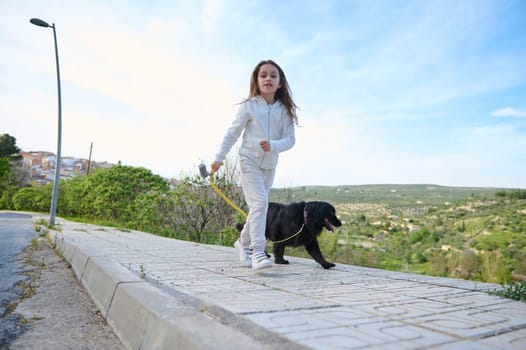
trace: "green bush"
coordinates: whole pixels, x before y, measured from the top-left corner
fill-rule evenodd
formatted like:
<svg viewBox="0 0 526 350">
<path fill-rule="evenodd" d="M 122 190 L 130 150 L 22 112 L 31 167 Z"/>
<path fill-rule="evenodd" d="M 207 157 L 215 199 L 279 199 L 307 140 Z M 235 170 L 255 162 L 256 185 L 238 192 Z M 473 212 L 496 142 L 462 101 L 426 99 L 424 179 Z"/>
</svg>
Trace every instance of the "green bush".
<svg viewBox="0 0 526 350">
<path fill-rule="evenodd" d="M 428 262 L 428 258 L 421 252 L 417 252 L 415 256 L 415 261 L 420 264 L 422 263 L 426 263 Z"/>
<path fill-rule="evenodd" d="M 490 235 L 480 235 L 473 240 L 472 246 L 479 250 L 492 251 L 506 248 L 510 244 L 510 240 L 511 236 L 509 234 L 502 232 L 495 232 Z"/>
<path fill-rule="evenodd" d="M 80 187 L 77 196 L 81 196 L 82 200 L 82 211 L 84 215 L 97 219 L 111 219 L 124 224 L 134 219 L 136 207 L 133 205 L 138 196 L 149 191 L 156 191 L 167 192 L 169 189 L 168 183 L 161 177 L 144 168 L 127 166 L 114 166 L 102 171 L 98 171 L 86 178 L 86 183 Z"/>
<path fill-rule="evenodd" d="M 1 192 L 0 199 L 0 210 L 10 210 L 15 209 L 13 202 L 13 198 L 16 193 L 19 190 L 15 187 L 11 186 L 12 187 L 3 188 L 5 189 Z"/>
<path fill-rule="evenodd" d="M 410 237 L 409 238 L 409 242 L 410 244 L 414 244 L 423 240 L 425 236 L 426 236 L 430 233 L 425 229 L 422 229 L 422 230 L 412 233 Z"/>
<path fill-rule="evenodd" d="M 87 179 L 83 176 L 77 176 L 71 179 L 61 181 L 59 187 L 59 196 L 57 208 L 58 212 L 61 214 L 74 217 L 81 217 L 86 216 L 85 210 L 83 209 L 86 205 L 84 199 L 86 191 L 85 188 L 88 183 Z"/>
<path fill-rule="evenodd" d="M 43 186 L 41 187 L 28 187 L 19 189 L 13 196 L 12 200 L 13 204 L 15 210 L 22 210 L 40 212 L 45 212 L 50 209 L 52 193 L 52 186 Z"/>
</svg>

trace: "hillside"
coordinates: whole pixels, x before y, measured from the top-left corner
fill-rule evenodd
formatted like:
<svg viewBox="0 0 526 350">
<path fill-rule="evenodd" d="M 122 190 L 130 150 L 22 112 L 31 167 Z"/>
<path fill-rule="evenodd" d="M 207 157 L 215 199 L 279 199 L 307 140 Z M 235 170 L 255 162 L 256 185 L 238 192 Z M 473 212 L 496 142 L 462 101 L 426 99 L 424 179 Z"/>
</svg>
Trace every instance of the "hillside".
<svg viewBox="0 0 526 350">
<path fill-rule="evenodd" d="M 512 192 L 494 188 L 464 188 L 429 185 L 367 185 L 339 187 L 304 187 L 272 191 L 271 199 L 284 202 L 299 200 L 325 200 L 334 204 L 340 218 L 346 223 L 335 234 L 323 233 L 320 242 L 324 255 L 332 261 L 379 268 L 492 282 L 501 282 L 526 279 L 526 199 L 512 198 L 503 194 Z M 303 248 L 288 249 L 288 254 L 307 256 Z"/>
<path fill-rule="evenodd" d="M 284 202 L 300 200 L 310 201 L 313 200 L 323 200 L 328 201 L 334 204 L 345 203 L 383 203 L 391 206 L 406 207 L 429 206 L 434 206 L 472 198 L 485 199 L 489 199 L 494 198 L 496 192 L 504 189 L 498 188 L 474 187 L 451 187 L 426 184 L 404 185 L 397 185 L 384 184 L 380 185 L 362 185 L 340 186 L 335 187 L 331 186 L 310 186 L 296 187 L 281 189 L 272 189 L 270 197 L 274 200 Z"/>
</svg>

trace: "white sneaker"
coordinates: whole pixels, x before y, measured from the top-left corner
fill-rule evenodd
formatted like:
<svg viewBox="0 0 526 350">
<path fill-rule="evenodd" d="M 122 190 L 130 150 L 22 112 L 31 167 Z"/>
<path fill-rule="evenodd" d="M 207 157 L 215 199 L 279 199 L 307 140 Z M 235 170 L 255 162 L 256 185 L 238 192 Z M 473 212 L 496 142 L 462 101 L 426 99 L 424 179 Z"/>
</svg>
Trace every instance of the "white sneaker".
<svg viewBox="0 0 526 350">
<path fill-rule="evenodd" d="M 252 250 L 247 246 L 243 246 L 240 241 L 240 239 L 239 239 L 234 243 L 234 247 L 238 250 L 239 260 L 242 265 L 246 267 L 251 267 L 252 265 Z"/>
<path fill-rule="evenodd" d="M 266 255 L 264 251 L 258 251 L 253 254 L 252 259 L 252 269 L 259 269 L 268 268 L 272 266 L 272 262 L 271 261 Z"/>
</svg>

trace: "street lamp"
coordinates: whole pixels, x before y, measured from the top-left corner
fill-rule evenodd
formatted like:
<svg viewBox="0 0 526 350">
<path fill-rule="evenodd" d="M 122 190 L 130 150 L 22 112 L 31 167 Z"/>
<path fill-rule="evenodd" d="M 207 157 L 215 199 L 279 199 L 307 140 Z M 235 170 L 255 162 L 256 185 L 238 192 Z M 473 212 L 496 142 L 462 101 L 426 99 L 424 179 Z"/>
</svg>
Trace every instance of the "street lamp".
<svg viewBox="0 0 526 350">
<path fill-rule="evenodd" d="M 58 130 L 57 153 L 56 165 L 52 199 L 50 213 L 50 225 L 55 225 L 55 220 L 57 203 L 58 199 L 58 193 L 60 177 L 61 157 L 61 140 L 62 126 L 61 103 L 61 88 L 60 81 L 59 62 L 57 40 L 55 26 L 55 24 L 50 25 L 46 22 L 37 18 L 33 18 L 29 20 L 32 24 L 46 28 L 51 27 L 53 30 L 55 49 L 56 63 L 57 77 L 58 99 Z"/>
</svg>

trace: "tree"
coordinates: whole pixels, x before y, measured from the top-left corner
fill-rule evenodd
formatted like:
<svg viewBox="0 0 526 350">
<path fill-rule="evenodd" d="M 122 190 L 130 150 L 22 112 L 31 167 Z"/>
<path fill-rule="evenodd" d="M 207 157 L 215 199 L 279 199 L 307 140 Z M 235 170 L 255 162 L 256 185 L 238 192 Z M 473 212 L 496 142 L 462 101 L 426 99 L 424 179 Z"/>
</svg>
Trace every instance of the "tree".
<svg viewBox="0 0 526 350">
<path fill-rule="evenodd" d="M 0 190 L 4 191 L 10 186 L 21 187 L 25 186 L 29 180 L 29 174 L 27 170 L 23 168 L 22 157 L 20 154 L 21 150 L 16 146 L 16 138 L 8 134 L 2 134 L 0 137 Z"/>
<path fill-rule="evenodd" d="M 8 159 L 6 158 L 0 158 L 0 186 L 8 179 L 9 175 L 11 172 L 11 166 Z"/>
<path fill-rule="evenodd" d="M 0 137 L 0 209 L 12 209 L 13 204 L 12 199 L 13 195 L 16 191 L 17 187 L 22 187 L 27 181 L 27 176 L 23 169 L 20 154 L 20 150 L 16 145 L 16 139 L 12 136 L 8 134 L 1 134 Z"/>
<path fill-rule="evenodd" d="M 0 188 L 5 187 L 9 182 L 12 170 L 12 166 L 9 161 L 19 156 L 20 150 L 16 145 L 16 139 L 12 136 L 8 134 L 2 134 L 0 137 Z"/>
<path fill-rule="evenodd" d="M 10 209 L 11 205 L 11 193 L 9 193 L 13 191 L 8 191 L 10 188 L 11 166 L 8 158 L 0 158 L 0 209 Z"/>
<path fill-rule="evenodd" d="M 0 136 L 0 158 L 8 158 L 12 160 L 14 160 L 20 158 L 20 154 L 21 150 L 17 147 L 16 142 L 16 138 L 8 134 L 3 134 L 1 135 Z"/>
</svg>

